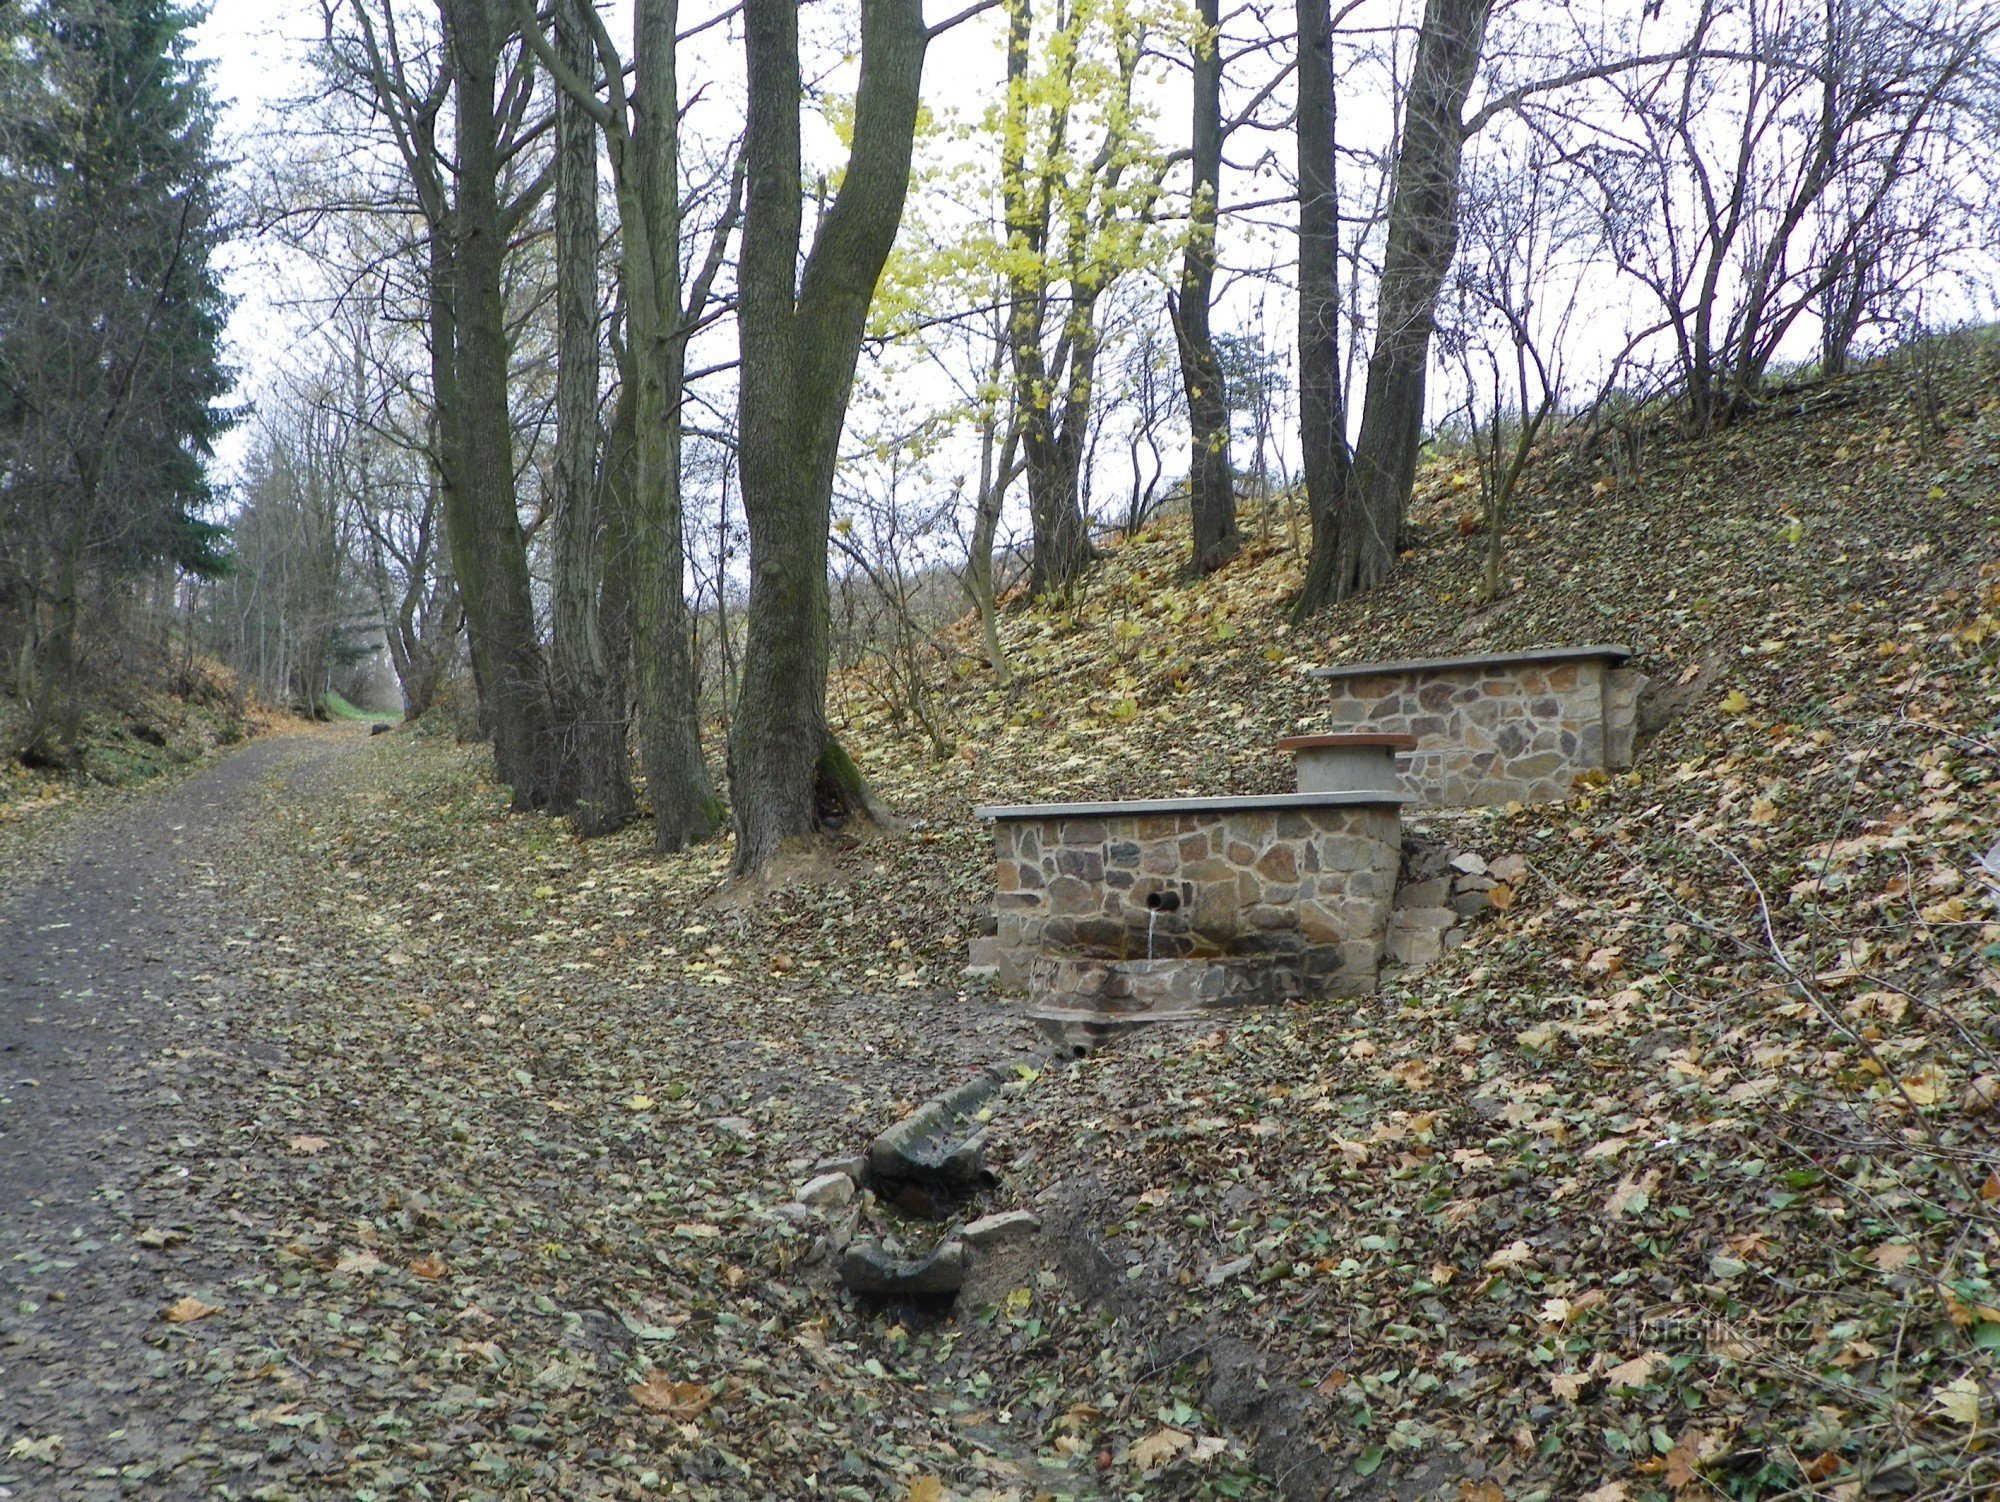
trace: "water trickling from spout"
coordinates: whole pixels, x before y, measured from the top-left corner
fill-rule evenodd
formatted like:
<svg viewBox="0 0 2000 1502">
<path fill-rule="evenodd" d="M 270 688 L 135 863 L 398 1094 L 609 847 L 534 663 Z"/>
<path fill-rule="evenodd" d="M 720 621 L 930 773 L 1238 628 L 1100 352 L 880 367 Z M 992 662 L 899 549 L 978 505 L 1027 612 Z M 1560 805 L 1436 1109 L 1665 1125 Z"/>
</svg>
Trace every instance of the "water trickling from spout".
<svg viewBox="0 0 2000 1502">
<path fill-rule="evenodd" d="M 1147 938 L 1147 959 L 1150 963 L 1154 957 L 1154 935 L 1156 922 L 1159 915 L 1157 908 L 1149 908 L 1148 915 Z"/>
</svg>

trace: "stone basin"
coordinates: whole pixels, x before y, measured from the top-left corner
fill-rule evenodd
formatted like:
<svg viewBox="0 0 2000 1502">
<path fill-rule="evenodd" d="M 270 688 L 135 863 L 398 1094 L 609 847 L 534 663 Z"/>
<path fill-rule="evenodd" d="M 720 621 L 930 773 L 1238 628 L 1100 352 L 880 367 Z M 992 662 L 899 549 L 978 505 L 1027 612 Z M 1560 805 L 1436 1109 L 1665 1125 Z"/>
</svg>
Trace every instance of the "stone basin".
<svg viewBox="0 0 2000 1502">
<path fill-rule="evenodd" d="M 1400 863 L 1402 792 L 1345 790 L 1241 797 L 1185 798 L 990 807 L 975 811 L 996 824 L 996 978 L 1003 987 L 1027 988 L 1037 958 L 1120 963 L 1128 967 L 1150 961 L 1256 961 L 1185 982 L 1159 979 L 1168 972 L 1126 968 L 1121 981 L 1140 990 L 1217 985 L 1233 996 L 1253 987 L 1240 976 L 1261 975 L 1260 985 L 1307 997 L 1368 994 L 1374 990 Z M 1058 991 L 1076 989 L 1066 980 L 1051 980 Z"/>
<path fill-rule="evenodd" d="M 1132 960 L 1108 960 L 1062 956 L 1036 956 L 1029 965 L 1030 1016 L 1047 1021 L 1095 1020 L 1152 1021 L 1182 1020 L 1236 1007 L 1272 1005 L 1304 997 L 1308 990 L 1300 966 L 1281 957 L 1239 957 Z"/>
</svg>

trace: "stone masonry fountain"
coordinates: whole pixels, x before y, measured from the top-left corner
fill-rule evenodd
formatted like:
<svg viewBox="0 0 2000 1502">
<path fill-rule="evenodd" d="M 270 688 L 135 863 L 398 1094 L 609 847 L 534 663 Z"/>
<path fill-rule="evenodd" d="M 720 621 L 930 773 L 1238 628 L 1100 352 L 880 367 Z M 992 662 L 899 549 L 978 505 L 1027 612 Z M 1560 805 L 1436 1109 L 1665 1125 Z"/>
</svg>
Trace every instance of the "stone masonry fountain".
<svg viewBox="0 0 2000 1502">
<path fill-rule="evenodd" d="M 1434 872 L 1405 872 L 1402 815 L 1405 805 L 1468 806 L 1565 798 L 1579 775 L 1630 765 L 1639 676 L 1624 647 L 1581 647 L 1462 658 L 1379 663 L 1315 670 L 1331 691 L 1330 719 L 1343 733 L 1290 736 L 1277 744 L 1296 759 L 1296 793 L 992 806 L 974 812 L 995 825 L 996 877 L 992 935 L 974 944 L 974 960 L 1004 988 L 1029 991 L 1035 1016 L 1046 1021 L 1098 1024 L 1197 1017 L 1212 1011 L 1291 1000 L 1372 994 L 1384 959 L 1404 960 L 1412 936 L 1392 933 L 1392 916 L 1409 926 L 1397 886 L 1438 886 Z"/>
</svg>

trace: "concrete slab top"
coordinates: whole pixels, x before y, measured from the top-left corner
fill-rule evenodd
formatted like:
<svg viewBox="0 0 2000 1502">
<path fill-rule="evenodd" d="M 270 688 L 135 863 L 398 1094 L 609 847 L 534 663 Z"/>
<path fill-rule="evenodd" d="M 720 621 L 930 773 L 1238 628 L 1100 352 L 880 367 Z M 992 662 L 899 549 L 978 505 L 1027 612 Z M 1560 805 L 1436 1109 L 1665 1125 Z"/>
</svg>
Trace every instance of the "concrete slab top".
<svg viewBox="0 0 2000 1502">
<path fill-rule="evenodd" d="M 1563 647 L 1549 647 L 1481 655 L 1401 660 L 1310 668 L 1308 676 L 1328 680 L 1535 665 L 1576 661 L 1602 660 L 1618 666 L 1634 655 L 1630 647 L 1616 643 Z"/>
<path fill-rule="evenodd" d="M 1319 749 L 1380 748 L 1403 751 L 1414 750 L 1419 742 L 1416 736 L 1403 734 L 1332 733 L 1328 734 L 1304 734 L 1285 737 L 1276 742 L 1276 749 L 1283 751 L 1294 751 Z"/>
<path fill-rule="evenodd" d="M 1397 807 L 1414 799 L 1406 793 L 1366 790 L 1237 796 L 1203 797 L 988 806 L 975 807 L 975 818 L 994 820 L 1113 817 L 1123 815 L 1136 815 L 1277 810 L 1353 806 Z"/>
</svg>

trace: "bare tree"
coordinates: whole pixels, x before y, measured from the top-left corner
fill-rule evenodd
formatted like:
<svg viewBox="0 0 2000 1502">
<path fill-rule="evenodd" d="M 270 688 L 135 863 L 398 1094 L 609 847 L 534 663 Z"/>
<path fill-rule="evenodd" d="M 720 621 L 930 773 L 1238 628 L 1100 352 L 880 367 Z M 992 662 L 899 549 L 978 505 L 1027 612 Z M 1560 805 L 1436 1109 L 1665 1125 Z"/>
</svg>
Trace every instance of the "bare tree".
<svg viewBox="0 0 2000 1502">
<path fill-rule="evenodd" d="M 436 409 L 442 507 L 485 726 L 493 737 L 497 773 L 511 786 L 515 808 L 567 809 L 573 792 L 560 784 L 548 683 L 536 622 L 518 500 L 510 406 L 505 265 L 510 242 L 539 202 L 548 182 L 544 172 L 520 173 L 522 154 L 546 123 L 532 111 L 533 55 L 515 46 L 495 0 L 438 0 L 438 32 L 412 32 L 393 0 L 325 0 L 326 58 L 339 86 L 359 80 L 391 136 L 425 227 L 432 396 Z"/>
<path fill-rule="evenodd" d="M 730 761 L 739 875 L 765 870 L 789 843 L 870 813 L 870 800 L 858 770 L 826 728 L 827 556 L 834 465 L 871 298 L 896 232 L 909 180 L 922 66 L 929 39 L 920 0 L 862 0 L 860 70 L 846 173 L 803 258 L 798 12 L 787 0 L 744 0 L 748 86 L 747 172 L 739 285 L 740 396 L 739 466 L 750 545 L 750 581 L 740 693 L 731 729 Z"/>
<path fill-rule="evenodd" d="M 667 852 L 704 839 L 719 825 L 722 810 L 701 751 L 691 627 L 685 592 L 686 549 L 681 510 L 680 472 L 687 338 L 703 318 L 738 210 L 741 174 L 730 173 L 728 196 L 684 303 L 680 260 L 683 216 L 678 135 L 677 0 L 643 0 L 635 7 L 632 82 L 627 93 L 626 66 L 594 8 L 583 7 L 582 21 L 591 28 L 603 98 L 582 59 L 566 63 L 531 26 L 527 33 L 578 105 L 592 114 L 606 133 L 620 213 L 621 278 L 629 365 L 634 387 L 634 500 L 638 509 L 630 519 L 633 642 L 637 669 L 640 737 L 658 848 Z"/>
<path fill-rule="evenodd" d="M 1196 28 L 1192 40 L 1192 174 L 1187 235 L 1179 284 L 1170 301 L 1188 413 L 1191 440 L 1188 491 L 1192 533 L 1190 567 L 1196 574 L 1212 572 L 1240 550 L 1230 449 L 1230 416 L 1224 374 L 1210 326 L 1216 266 L 1216 234 L 1224 137 L 1221 97 L 1223 58 L 1218 0 L 1196 0 Z"/>
<path fill-rule="evenodd" d="M 1976 109 L 1978 79 L 1990 66 L 2000 8 L 1986 3 L 1754 0 L 1739 6 L 1704 0 L 1686 62 L 1670 75 L 1618 82 L 1616 121 L 1596 134 L 1588 153 L 1615 259 L 1656 300 L 1693 423 L 1712 427 L 1752 405 L 1769 365 L 1797 321 L 1818 311 L 1832 362 L 1843 362 L 1854 332 L 1892 292 L 1891 269 L 1910 275 L 1936 261 L 1911 251 L 1964 241 L 1970 219 L 1941 188 L 1961 172 L 1953 155 L 1983 149 L 1985 124 Z"/>
<path fill-rule="evenodd" d="M 1376 329 L 1358 438 L 1348 454 L 1344 411 L 1326 359 L 1334 336 L 1327 317 L 1337 306 L 1322 287 L 1301 298 L 1301 357 L 1312 346 L 1312 375 L 1302 378 L 1302 422 L 1330 426 L 1312 437 L 1306 472 L 1314 541 L 1298 608 L 1307 612 L 1372 587 L 1385 577 L 1394 561 L 1422 438 L 1431 337 L 1438 295 L 1457 248 L 1457 186 L 1467 130 L 1463 112 L 1480 60 L 1492 0 L 1427 0 L 1403 108 L 1376 302 Z M 1331 60 L 1330 33 L 1319 30 L 1324 8 L 1309 0 L 1312 31 L 1301 35 L 1300 188 L 1302 271 L 1308 233 L 1315 244 L 1315 275 L 1333 245 Z M 1327 91 L 1327 102 L 1304 100 L 1309 87 Z M 1317 164 L 1309 176 L 1303 165 L 1310 156 Z"/>
<path fill-rule="evenodd" d="M 557 436 L 554 468 L 553 709 L 565 781 L 573 788 L 572 822 L 584 836 L 611 832 L 630 821 L 635 805 L 627 767 L 625 664 L 602 630 L 601 603 L 606 577 L 603 489 L 597 472 L 600 394 L 598 257 L 599 253 L 597 130 L 585 99 L 566 89 L 557 102 L 554 201 L 558 343 L 556 377 Z M 595 66 L 595 50 L 583 12 L 586 0 L 559 0 L 554 24 L 561 58 L 571 73 L 588 76 Z"/>
</svg>

